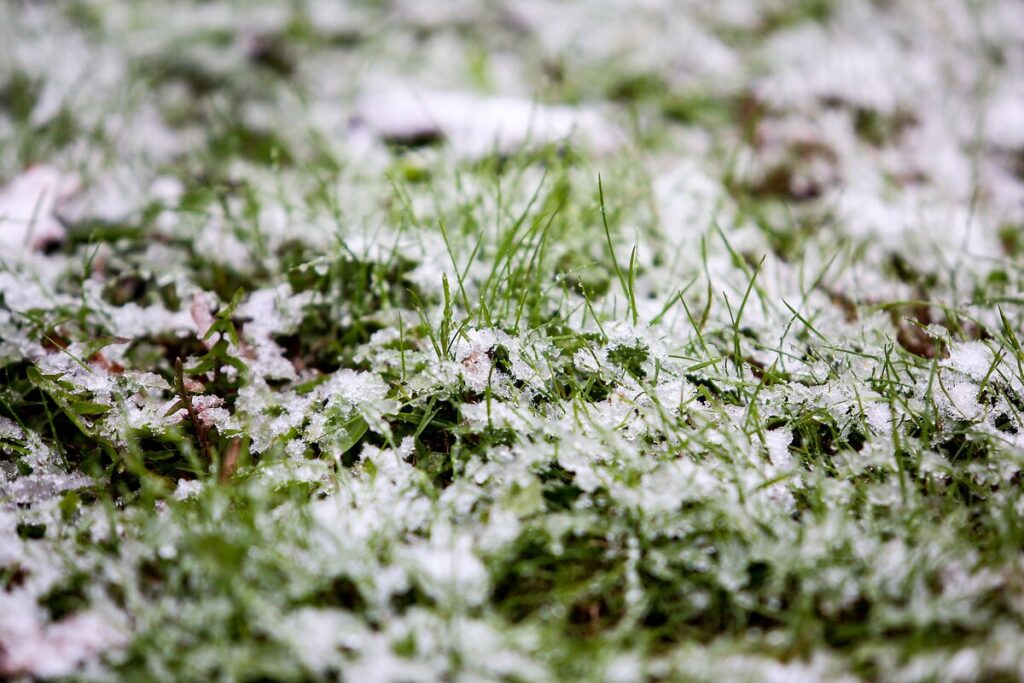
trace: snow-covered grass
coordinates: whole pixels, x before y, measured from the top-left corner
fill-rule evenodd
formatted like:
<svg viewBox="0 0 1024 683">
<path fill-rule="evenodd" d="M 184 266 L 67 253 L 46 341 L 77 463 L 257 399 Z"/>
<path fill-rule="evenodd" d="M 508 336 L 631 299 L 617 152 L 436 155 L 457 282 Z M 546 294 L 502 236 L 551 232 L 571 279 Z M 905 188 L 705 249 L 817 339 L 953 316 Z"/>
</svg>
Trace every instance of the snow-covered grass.
<svg viewBox="0 0 1024 683">
<path fill-rule="evenodd" d="M 1024 12 L 1018 0 L 519 2 L 14 2 L 0 11 L 0 677 L 145 680 L 544 681 L 983 681 L 1024 679 Z"/>
</svg>

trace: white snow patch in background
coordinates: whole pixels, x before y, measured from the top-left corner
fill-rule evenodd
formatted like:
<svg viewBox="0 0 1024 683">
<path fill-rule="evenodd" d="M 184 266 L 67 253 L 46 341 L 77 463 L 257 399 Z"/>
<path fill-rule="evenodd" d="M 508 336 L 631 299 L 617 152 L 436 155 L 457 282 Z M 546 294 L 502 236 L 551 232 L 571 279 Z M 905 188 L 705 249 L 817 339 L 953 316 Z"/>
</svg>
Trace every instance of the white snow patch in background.
<svg viewBox="0 0 1024 683">
<path fill-rule="evenodd" d="M 428 138 L 444 138 L 458 157 L 477 158 L 492 152 L 509 153 L 530 144 L 542 144 L 563 141 L 571 137 L 581 141 L 596 152 L 610 152 L 622 142 L 622 134 L 594 111 L 566 106 L 543 105 L 524 98 L 508 96 L 485 96 L 462 92 L 442 92 L 422 91 L 408 86 L 364 94 L 357 105 L 357 120 L 363 122 L 378 136 L 386 140 L 406 141 Z"/>
<path fill-rule="evenodd" d="M 6 254 L 26 249 L 38 250 L 49 243 L 62 241 L 65 234 L 64 228 L 57 218 L 55 211 L 60 204 L 70 198 L 78 188 L 78 181 L 74 176 L 66 174 L 51 166 L 42 165 L 33 167 L 16 177 L 0 191 L 0 244 Z"/>
<path fill-rule="evenodd" d="M 987 109 L 986 137 L 990 144 L 1007 149 L 1018 150 L 1024 149 L 1024 79 L 1017 79 L 1016 81 L 1004 84 Z M 1024 11 L 1019 19 L 1024 23 Z"/>
</svg>

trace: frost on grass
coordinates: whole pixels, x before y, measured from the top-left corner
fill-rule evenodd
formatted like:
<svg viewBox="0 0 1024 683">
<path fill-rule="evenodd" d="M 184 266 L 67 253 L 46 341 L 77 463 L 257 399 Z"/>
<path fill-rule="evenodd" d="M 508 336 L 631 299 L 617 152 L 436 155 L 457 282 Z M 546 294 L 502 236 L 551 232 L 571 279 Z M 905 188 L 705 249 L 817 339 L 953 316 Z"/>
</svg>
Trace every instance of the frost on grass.
<svg viewBox="0 0 1024 683">
<path fill-rule="evenodd" d="M 81 612 L 49 624 L 32 596 L 16 593 L 0 597 L 0 606 L 6 615 L 0 631 L 0 642 L 3 646 L 3 653 L 0 657 L 0 672 L 7 676 L 33 675 L 43 678 L 55 678 L 76 673 L 81 665 L 95 661 L 99 654 L 124 645 L 127 638 L 123 625 L 115 623 L 101 614 L 93 612 Z"/>
<path fill-rule="evenodd" d="M 573 3 L 333 4 L 14 3 L 0 6 L 0 118 L 0 384 L 0 677 L 32 679 L 261 680 L 827 680 L 962 681 L 1024 678 L 1022 476 L 1024 465 L 1024 152 L 1019 125 L 1024 46 L 1018 2 L 890 2 Z"/>
</svg>

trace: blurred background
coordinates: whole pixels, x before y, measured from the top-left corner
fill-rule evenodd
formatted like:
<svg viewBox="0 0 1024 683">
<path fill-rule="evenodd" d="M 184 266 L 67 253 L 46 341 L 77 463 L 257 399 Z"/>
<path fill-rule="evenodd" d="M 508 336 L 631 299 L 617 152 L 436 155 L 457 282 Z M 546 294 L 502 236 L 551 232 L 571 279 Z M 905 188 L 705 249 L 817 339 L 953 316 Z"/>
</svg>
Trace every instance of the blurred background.
<svg viewBox="0 0 1024 683">
<path fill-rule="evenodd" d="M 33 165 L 50 164 L 82 183 L 60 208 L 66 224 L 134 224 L 152 202 L 271 170 L 281 183 L 296 169 L 333 173 L 347 166 L 386 170 L 411 149 L 469 160 L 571 136 L 580 151 L 600 156 L 628 150 L 658 179 L 688 172 L 678 164 L 689 160 L 738 200 L 828 206 L 831 228 L 859 237 L 914 231 L 950 233 L 950 245 L 993 254 L 1002 251 L 1021 222 L 1024 166 L 1024 19 L 1019 1 L 728 0 L 712 3 L 674 0 L 379 2 L 316 0 L 285 2 L 51 2 L 12 0 L 0 5 L 0 180 L 8 182 Z M 415 156 L 401 168 L 415 175 Z"/>
</svg>

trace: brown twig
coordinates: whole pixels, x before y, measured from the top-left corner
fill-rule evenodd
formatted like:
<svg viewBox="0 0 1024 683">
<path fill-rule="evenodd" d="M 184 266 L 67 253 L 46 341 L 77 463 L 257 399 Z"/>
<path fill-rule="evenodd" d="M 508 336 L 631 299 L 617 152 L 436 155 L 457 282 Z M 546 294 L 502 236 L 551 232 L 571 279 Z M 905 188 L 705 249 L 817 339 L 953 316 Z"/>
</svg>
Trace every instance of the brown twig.
<svg viewBox="0 0 1024 683">
<path fill-rule="evenodd" d="M 228 445 L 221 466 L 219 477 L 219 482 L 223 484 L 230 480 L 237 469 L 240 457 L 242 445 L 242 438 L 235 437 Z"/>
<path fill-rule="evenodd" d="M 212 460 L 212 453 L 210 447 L 207 428 L 200 420 L 193 404 L 191 396 L 185 385 L 182 359 L 178 357 L 175 364 L 175 378 L 177 391 L 185 407 L 191 423 L 197 436 L 201 453 L 208 463 Z"/>
</svg>

